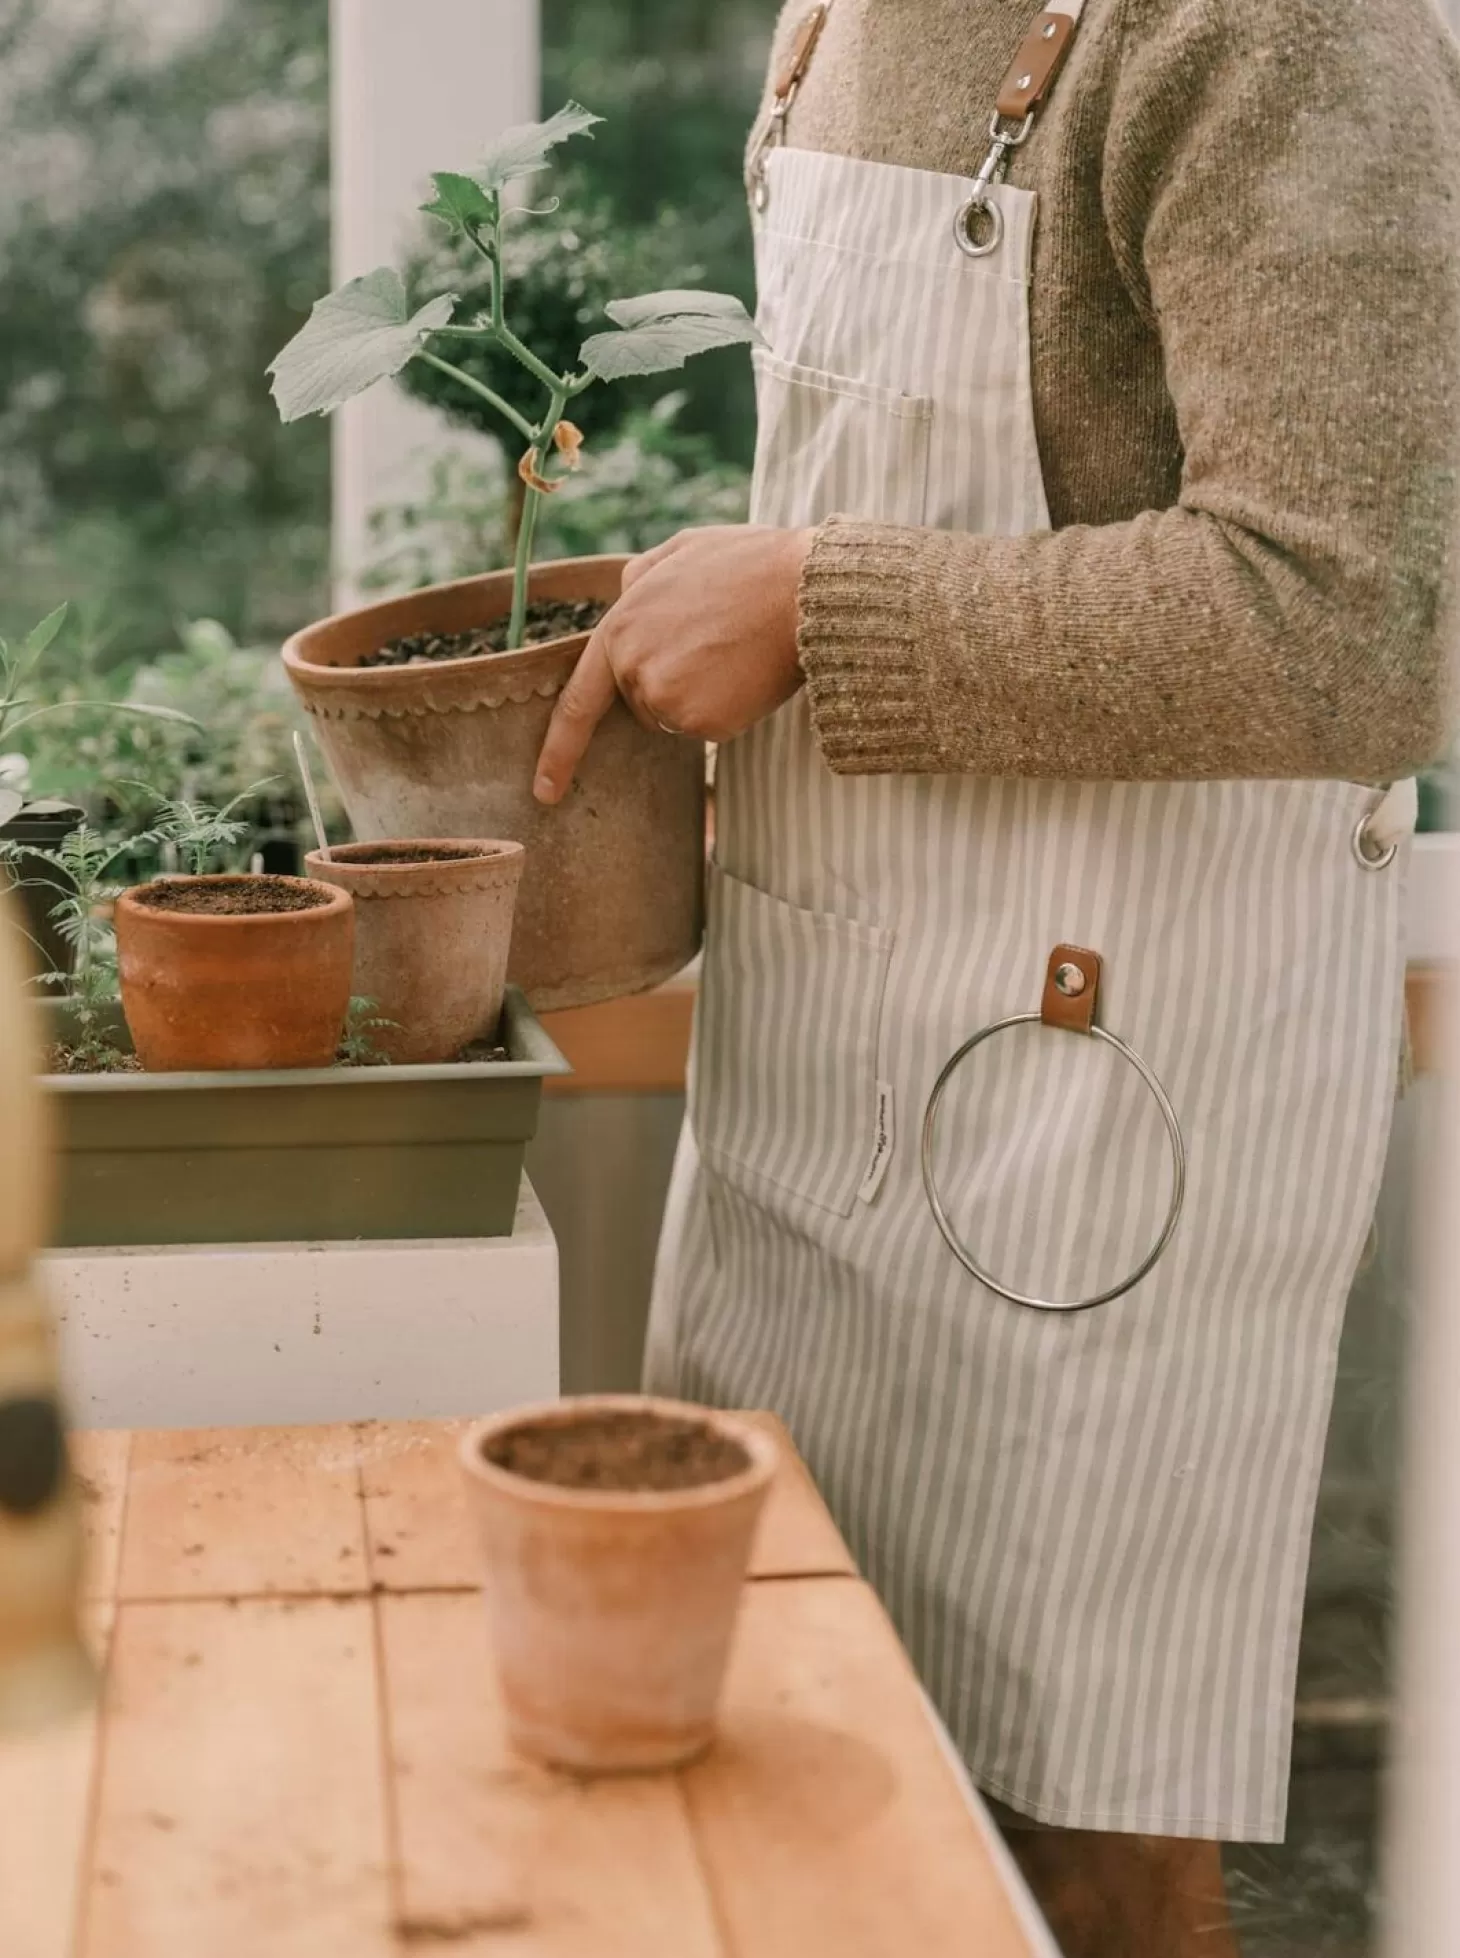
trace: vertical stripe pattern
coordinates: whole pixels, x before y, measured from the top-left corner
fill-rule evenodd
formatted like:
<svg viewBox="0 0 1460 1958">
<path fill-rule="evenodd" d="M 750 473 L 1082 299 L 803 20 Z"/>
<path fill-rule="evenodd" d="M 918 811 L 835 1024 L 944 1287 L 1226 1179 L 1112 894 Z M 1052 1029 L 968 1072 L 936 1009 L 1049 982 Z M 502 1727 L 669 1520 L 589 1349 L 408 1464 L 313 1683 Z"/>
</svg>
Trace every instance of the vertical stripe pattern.
<svg viewBox="0 0 1460 1958">
<path fill-rule="evenodd" d="M 772 1406 L 786 1419 L 979 1784 L 1019 1810 L 1060 1825 L 1251 1840 L 1281 1835 L 1301 1593 L 1342 1309 L 1377 1194 L 1395 1077 L 1402 979 L 1401 860 L 1382 874 L 1359 868 L 1350 838 L 1372 792 L 1342 783 L 1070 783 L 831 775 L 819 757 L 803 697 L 721 753 L 710 928 L 686 1127 L 655 1290 L 649 1383 L 715 1403 Z M 951 238 L 966 180 L 783 148 L 770 158 L 770 204 L 757 236 L 762 329 L 755 517 L 801 524 L 835 513 L 1010 536 L 1048 526 L 1030 396 L 1027 303 L 1034 199 L 1001 186 L 1007 242 L 993 258 L 969 260 Z M 947 1252 L 925 1203 L 917 1160 L 921 1112 L 944 1059 L 978 1026 L 1037 1005 L 1049 949 L 1069 940 L 1104 956 L 1101 1020 L 1147 1058 L 1173 1098 L 1189 1148 L 1187 1211 L 1166 1256 L 1132 1293 L 1089 1314 L 1041 1315 L 990 1295 Z M 1160 1115 L 1133 1072 L 1101 1044 L 1027 1026 L 980 1047 L 950 1087 L 938 1129 L 938 1181 L 960 1232 L 1010 1284 L 1054 1297 L 1094 1292 L 1130 1270 L 1156 1235 L 1169 1198 L 1170 1158 Z"/>
</svg>

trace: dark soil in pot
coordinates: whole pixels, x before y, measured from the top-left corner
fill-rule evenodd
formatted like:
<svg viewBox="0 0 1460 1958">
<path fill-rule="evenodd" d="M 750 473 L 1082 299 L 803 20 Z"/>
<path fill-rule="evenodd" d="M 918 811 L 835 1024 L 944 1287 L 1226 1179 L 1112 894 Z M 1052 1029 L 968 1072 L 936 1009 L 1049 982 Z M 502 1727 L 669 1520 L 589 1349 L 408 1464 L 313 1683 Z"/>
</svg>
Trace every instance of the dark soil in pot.
<svg viewBox="0 0 1460 1958">
<path fill-rule="evenodd" d="M 743 1473 L 751 1463 L 742 1445 L 696 1420 L 641 1411 L 609 1411 L 583 1415 L 572 1422 L 552 1421 L 525 1424 L 487 1440 L 481 1453 L 500 1469 L 536 1482 L 580 1490 L 665 1491 L 703 1487 Z"/>
<path fill-rule="evenodd" d="M 510 619 L 502 617 L 481 628 L 456 633 L 421 632 L 405 635 L 360 658 L 359 665 L 366 668 L 468 658 L 506 652 Z M 610 607 L 603 600 L 553 600 L 530 602 L 526 614 L 524 645 L 535 645 L 593 630 Z"/>
<path fill-rule="evenodd" d="M 348 862 L 372 866 L 470 862 L 480 860 L 492 854 L 484 848 L 441 846 L 424 847 L 413 844 L 386 843 L 376 846 L 352 846 Z"/>
<path fill-rule="evenodd" d="M 330 902 L 329 894 L 300 880 L 266 876 L 246 877 L 199 880 L 189 878 L 163 879 L 136 889 L 132 894 L 136 902 L 152 910 L 197 916 L 253 916 L 319 909 Z"/>
</svg>

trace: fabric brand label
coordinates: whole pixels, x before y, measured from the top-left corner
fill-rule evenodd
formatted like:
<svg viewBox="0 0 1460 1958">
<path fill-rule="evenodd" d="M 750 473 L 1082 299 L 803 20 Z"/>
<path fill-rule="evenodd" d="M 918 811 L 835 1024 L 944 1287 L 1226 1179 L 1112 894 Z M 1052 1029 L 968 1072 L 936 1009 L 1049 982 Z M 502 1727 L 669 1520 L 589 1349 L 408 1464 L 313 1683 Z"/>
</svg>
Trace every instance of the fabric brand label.
<svg viewBox="0 0 1460 1958">
<path fill-rule="evenodd" d="M 875 1140 L 868 1168 L 858 1192 L 861 1201 L 871 1203 L 881 1186 L 892 1154 L 894 1139 L 894 1099 L 891 1084 L 880 1081 L 877 1085 L 877 1102 Z"/>
</svg>

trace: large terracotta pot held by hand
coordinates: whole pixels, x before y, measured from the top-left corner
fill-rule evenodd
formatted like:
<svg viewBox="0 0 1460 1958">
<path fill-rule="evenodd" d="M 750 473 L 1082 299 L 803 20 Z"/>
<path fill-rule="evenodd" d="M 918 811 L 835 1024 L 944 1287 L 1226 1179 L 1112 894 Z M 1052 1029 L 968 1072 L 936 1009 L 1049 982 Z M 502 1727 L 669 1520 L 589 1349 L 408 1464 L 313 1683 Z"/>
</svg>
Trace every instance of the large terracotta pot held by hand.
<svg viewBox="0 0 1460 1958">
<path fill-rule="evenodd" d="M 361 669 L 359 660 L 406 633 L 461 633 L 493 622 L 511 607 L 511 574 L 503 572 L 434 587 L 325 620 L 290 638 L 282 655 L 291 680 L 310 715 L 359 839 L 486 836 L 516 840 L 527 848 L 508 975 L 539 1012 L 582 1005 L 655 986 L 684 967 L 699 949 L 703 922 L 705 752 L 701 744 L 646 729 L 617 701 L 599 728 L 569 795 L 556 808 L 543 808 L 531 795 L 535 765 L 554 705 L 588 641 L 586 633 L 557 639 L 516 652 Z M 532 599 L 616 598 L 626 558 L 597 557 L 546 563 L 532 574 Z"/>
</svg>

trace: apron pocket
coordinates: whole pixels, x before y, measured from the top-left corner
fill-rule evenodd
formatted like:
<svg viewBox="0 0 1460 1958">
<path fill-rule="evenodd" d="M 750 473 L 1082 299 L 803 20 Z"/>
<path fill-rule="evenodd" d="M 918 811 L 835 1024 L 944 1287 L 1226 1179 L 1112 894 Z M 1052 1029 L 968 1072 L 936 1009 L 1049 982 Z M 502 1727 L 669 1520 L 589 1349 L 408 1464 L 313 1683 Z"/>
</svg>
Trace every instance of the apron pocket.
<svg viewBox="0 0 1460 1958">
<path fill-rule="evenodd" d="M 757 436 L 750 503 L 752 521 L 782 525 L 811 524 L 838 513 L 866 520 L 917 526 L 924 521 L 933 402 L 929 397 L 907 395 L 891 388 L 793 364 L 761 349 L 754 356 L 757 381 Z"/>
<path fill-rule="evenodd" d="M 877 1056 L 883 996 L 894 943 L 893 932 L 790 904 L 711 866 L 708 950 L 700 994 L 691 1117 L 701 1156 L 725 1180 L 761 1200 L 774 1187 L 843 1217 L 850 1213 L 876 1147 L 878 1111 Z"/>
</svg>

